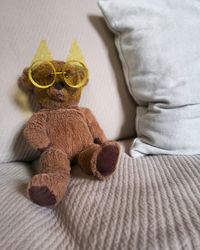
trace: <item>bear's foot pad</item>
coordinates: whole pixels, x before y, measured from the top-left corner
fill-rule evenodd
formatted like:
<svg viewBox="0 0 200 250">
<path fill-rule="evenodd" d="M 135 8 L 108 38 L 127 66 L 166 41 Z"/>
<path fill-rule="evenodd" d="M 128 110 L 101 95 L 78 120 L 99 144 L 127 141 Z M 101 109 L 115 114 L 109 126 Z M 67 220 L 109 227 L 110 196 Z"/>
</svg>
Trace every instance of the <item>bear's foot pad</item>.
<svg viewBox="0 0 200 250">
<path fill-rule="evenodd" d="M 33 186 L 28 189 L 29 194 L 29 198 L 30 197 L 32 201 L 41 206 L 51 206 L 56 204 L 56 196 L 51 192 L 47 186 Z"/>
<path fill-rule="evenodd" d="M 99 154 L 97 158 L 97 164 L 96 166 L 98 171 L 104 176 L 108 176 L 112 174 L 115 170 L 119 155 L 119 149 L 117 146 L 113 145 L 107 145 L 103 147 Z"/>
</svg>

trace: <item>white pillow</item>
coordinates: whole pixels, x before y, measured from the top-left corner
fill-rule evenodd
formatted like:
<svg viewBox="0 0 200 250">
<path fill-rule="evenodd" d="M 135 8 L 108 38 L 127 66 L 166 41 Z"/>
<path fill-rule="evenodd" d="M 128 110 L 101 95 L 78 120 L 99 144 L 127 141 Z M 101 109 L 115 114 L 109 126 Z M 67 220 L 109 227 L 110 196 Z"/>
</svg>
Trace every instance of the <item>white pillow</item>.
<svg viewBox="0 0 200 250">
<path fill-rule="evenodd" d="M 113 35 L 107 28 L 96 1 L 84 0 L 59 0 L 55 1 L 51 0 L 44 0 L 32 1 L 22 0 L 18 1 L 12 0 L 0 0 L 0 32 L 1 36 L 0 43 L 0 53 L 1 57 L 0 78 L 1 83 L 0 94 L 0 162 L 5 162 L 24 159 L 29 160 L 33 159 L 37 155 L 25 143 L 21 135 L 21 131 L 25 123 L 30 116 L 32 112 L 25 112 L 16 103 L 17 80 L 25 66 L 29 66 L 40 42 L 43 39 L 47 40 L 50 49 L 55 59 L 65 60 L 72 41 L 77 40 L 85 56 L 88 67 L 90 71 L 90 81 L 83 92 L 80 106 L 90 107 L 109 139 L 129 138 L 135 134 L 133 117 L 135 112 L 132 108 L 132 99 L 128 93 L 120 63 L 117 59 L 117 55 L 113 41 Z"/>
<path fill-rule="evenodd" d="M 109 27 L 116 34 L 116 44 L 122 64 L 128 87 L 130 92 L 138 104 L 136 121 L 137 137 L 133 142 L 130 153 L 134 158 L 146 154 L 200 154 L 200 1 L 192 0 L 128 0 L 124 1 L 118 0 L 100 0 L 99 5 L 104 14 Z"/>
</svg>

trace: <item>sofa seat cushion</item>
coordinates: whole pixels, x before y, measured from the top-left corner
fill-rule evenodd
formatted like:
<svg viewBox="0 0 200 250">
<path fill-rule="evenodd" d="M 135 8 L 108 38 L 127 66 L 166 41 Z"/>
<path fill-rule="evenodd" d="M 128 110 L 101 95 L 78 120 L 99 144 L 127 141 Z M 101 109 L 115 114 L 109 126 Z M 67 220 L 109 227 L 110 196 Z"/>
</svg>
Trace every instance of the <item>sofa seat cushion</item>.
<svg viewBox="0 0 200 250">
<path fill-rule="evenodd" d="M 50 209 L 38 206 L 27 199 L 25 194 L 26 186 L 35 169 L 26 163 L 9 163 L 0 165 L 0 249 L 7 249 L 11 250 L 24 249 L 96 249 L 199 249 L 200 241 L 200 169 L 200 156 L 152 156 L 133 159 L 122 153 L 116 173 L 106 181 L 102 182 L 86 175 L 77 167 L 73 168 L 71 181 L 64 200 L 56 209 Z"/>
</svg>

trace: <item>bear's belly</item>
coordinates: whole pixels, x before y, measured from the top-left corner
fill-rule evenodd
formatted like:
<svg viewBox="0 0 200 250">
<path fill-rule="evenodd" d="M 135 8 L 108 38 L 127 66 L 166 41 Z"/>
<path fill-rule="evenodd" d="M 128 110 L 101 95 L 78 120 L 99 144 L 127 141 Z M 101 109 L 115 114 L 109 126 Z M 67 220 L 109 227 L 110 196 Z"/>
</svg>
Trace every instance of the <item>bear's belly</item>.
<svg viewBox="0 0 200 250">
<path fill-rule="evenodd" d="M 81 151 L 88 145 L 93 142 L 93 138 L 90 132 L 87 124 L 81 112 L 75 109 L 59 109 L 61 110 L 49 111 L 48 113 L 47 130 L 48 136 L 50 140 L 52 146 L 58 148 L 67 153 L 70 158 L 74 156 Z"/>
</svg>

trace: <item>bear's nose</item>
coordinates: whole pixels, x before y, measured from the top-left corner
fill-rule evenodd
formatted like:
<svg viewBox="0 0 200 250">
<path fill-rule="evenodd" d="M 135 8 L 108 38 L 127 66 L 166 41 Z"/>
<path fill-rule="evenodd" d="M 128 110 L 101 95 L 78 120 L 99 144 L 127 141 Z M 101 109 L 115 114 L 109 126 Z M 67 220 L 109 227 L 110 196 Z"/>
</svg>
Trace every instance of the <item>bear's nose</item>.
<svg viewBox="0 0 200 250">
<path fill-rule="evenodd" d="M 64 88 L 65 84 L 62 82 L 57 82 L 54 84 L 54 88 L 58 90 L 60 90 Z"/>
</svg>

